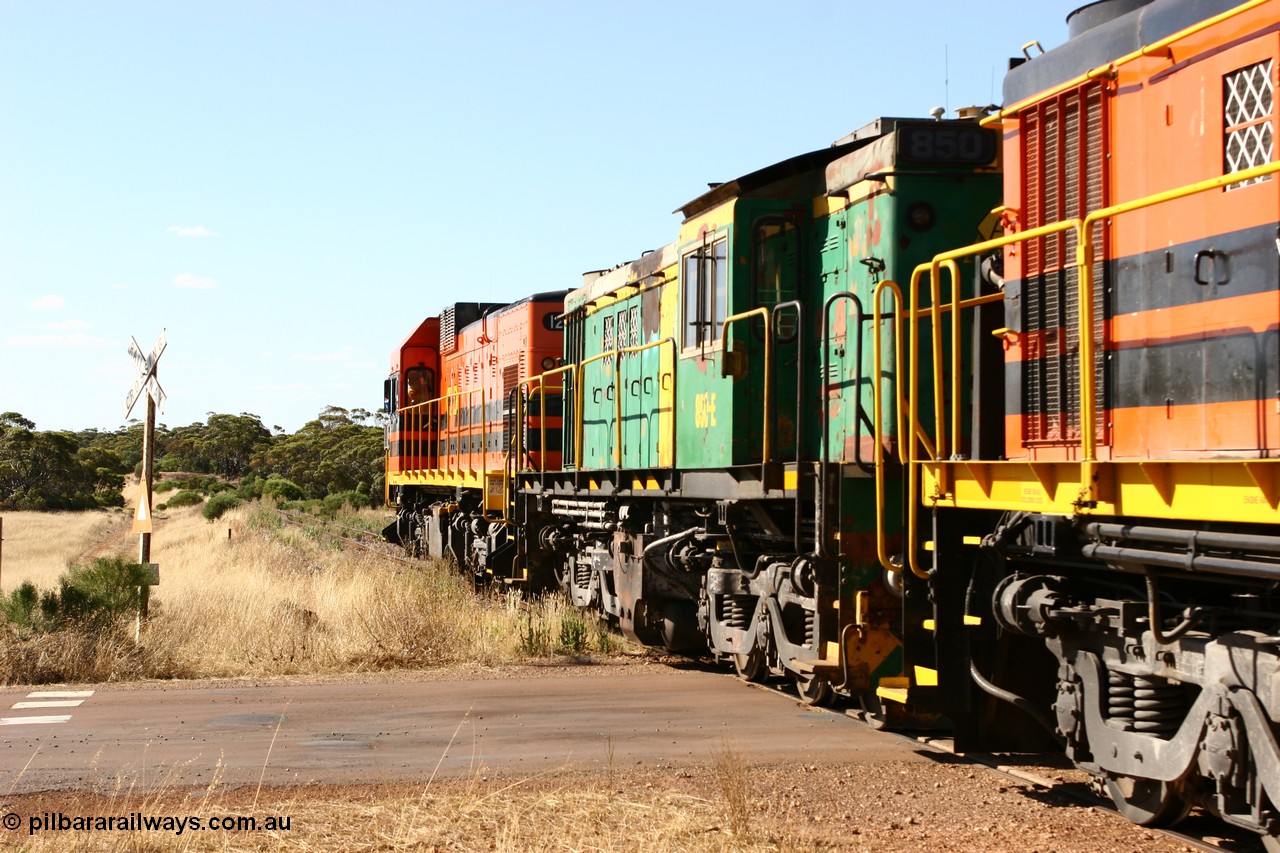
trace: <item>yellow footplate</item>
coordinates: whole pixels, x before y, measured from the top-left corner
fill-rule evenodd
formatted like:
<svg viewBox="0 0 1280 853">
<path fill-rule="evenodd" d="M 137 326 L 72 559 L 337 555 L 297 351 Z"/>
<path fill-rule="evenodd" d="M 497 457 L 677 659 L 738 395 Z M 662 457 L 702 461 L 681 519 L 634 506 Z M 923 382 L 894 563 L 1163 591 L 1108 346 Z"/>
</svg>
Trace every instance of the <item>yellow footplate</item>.
<svg viewBox="0 0 1280 853">
<path fill-rule="evenodd" d="M 881 678 L 876 690 L 877 697 L 900 704 L 906 705 L 908 701 L 909 678 L 903 677 L 895 678 Z"/>
</svg>

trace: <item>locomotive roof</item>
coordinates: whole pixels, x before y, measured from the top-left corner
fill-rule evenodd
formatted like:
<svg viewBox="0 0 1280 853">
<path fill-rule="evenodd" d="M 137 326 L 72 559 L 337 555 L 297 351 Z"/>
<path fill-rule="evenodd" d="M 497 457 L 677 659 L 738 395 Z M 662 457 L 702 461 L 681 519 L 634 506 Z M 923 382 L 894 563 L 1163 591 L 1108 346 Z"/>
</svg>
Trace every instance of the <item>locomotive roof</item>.
<svg viewBox="0 0 1280 853">
<path fill-rule="evenodd" d="M 676 262 L 677 248 L 674 242 L 655 250 L 647 252 L 637 259 L 620 265 L 608 271 L 600 271 L 584 274 L 584 285 L 568 293 L 564 301 L 564 310 L 568 313 L 583 307 L 599 297 L 615 291 L 627 285 L 638 285 L 646 279 Z"/>
<path fill-rule="evenodd" d="M 1012 106 L 1052 87 L 1138 50 L 1142 47 L 1186 29 L 1204 19 L 1236 7 L 1241 0 L 1154 0 L 1136 8 L 1131 8 L 1136 0 L 1110 8 L 1110 4 L 1094 3 L 1072 12 L 1072 37 L 1063 44 L 1011 69 L 1006 76 L 1003 89 L 1004 105 Z M 1108 12 L 1131 10 L 1107 20 Z"/>
<path fill-rule="evenodd" d="M 479 310 L 476 319 L 468 321 L 462 328 L 467 328 L 480 322 L 487 317 L 499 316 L 531 303 L 544 302 L 559 302 L 568 294 L 568 290 L 540 292 L 509 303 L 478 303 L 477 306 Z"/>
<path fill-rule="evenodd" d="M 881 117 L 834 142 L 827 148 L 799 155 L 762 168 L 731 181 L 714 185 L 706 192 L 672 212 L 682 213 L 686 221 L 728 199 L 749 194 L 788 178 L 813 173 L 815 180 L 814 195 L 821 192 L 821 169 L 834 159 L 868 144 L 892 132 L 899 121 L 930 119 L 910 119 Z"/>
<path fill-rule="evenodd" d="M 827 148 L 796 156 L 755 171 L 729 182 L 713 186 L 709 191 L 685 204 L 674 212 L 683 213 L 686 220 L 729 199 L 754 193 L 790 178 L 802 176 L 812 184 L 805 189 L 805 194 L 817 196 L 829 189 L 827 182 L 833 179 L 840 180 L 849 170 L 860 168 L 865 172 L 872 163 L 891 162 L 893 154 L 892 144 L 886 150 L 881 142 L 903 122 L 933 122 L 931 118 L 897 118 L 881 117 L 836 141 Z M 674 242 L 659 249 L 645 253 L 641 258 L 620 264 L 612 269 L 584 274 L 584 285 L 565 296 L 565 312 L 569 313 L 584 307 L 594 300 L 628 285 L 638 285 L 658 271 L 677 263 L 677 248 Z M 846 156 L 864 149 L 872 154 L 871 158 L 851 159 Z M 831 172 L 838 164 L 847 164 L 835 177 Z"/>
</svg>

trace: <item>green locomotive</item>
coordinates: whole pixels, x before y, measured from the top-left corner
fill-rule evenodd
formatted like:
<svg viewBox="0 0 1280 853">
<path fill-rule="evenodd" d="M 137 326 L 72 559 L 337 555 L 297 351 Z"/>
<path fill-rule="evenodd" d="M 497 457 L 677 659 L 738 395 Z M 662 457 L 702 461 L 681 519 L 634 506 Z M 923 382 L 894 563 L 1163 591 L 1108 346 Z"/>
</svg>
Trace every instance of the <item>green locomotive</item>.
<svg viewBox="0 0 1280 853">
<path fill-rule="evenodd" d="M 877 719 L 907 710 L 928 712 L 933 638 L 904 636 L 902 625 L 924 626 L 932 614 L 923 585 L 902 582 L 900 560 L 904 491 L 896 444 L 903 401 L 898 361 L 910 350 L 905 313 L 949 300 L 951 293 L 911 294 L 911 271 L 941 251 L 980 239 L 1000 198 L 999 139 L 972 117 L 956 120 L 881 118 L 831 145 L 717 185 L 680 208 L 684 219 L 675 242 L 610 270 L 590 273 L 565 299 L 563 365 L 521 383 L 513 401 L 512 463 L 505 516 L 517 539 L 516 571 L 532 584 L 557 583 L 581 606 L 595 609 L 640 643 L 712 654 L 749 679 L 786 674 L 809 703 L 844 694 Z M 545 471 L 527 461 L 562 449 L 561 466 Z M 958 271 L 966 296 L 978 285 L 972 266 Z M 908 672 L 903 643 L 919 643 Z M 547 430 L 551 412 L 563 415 L 563 429 Z M 945 337 L 952 334 L 944 313 L 935 314 Z M 923 399 L 916 409 L 927 418 L 934 403 Z"/>
</svg>

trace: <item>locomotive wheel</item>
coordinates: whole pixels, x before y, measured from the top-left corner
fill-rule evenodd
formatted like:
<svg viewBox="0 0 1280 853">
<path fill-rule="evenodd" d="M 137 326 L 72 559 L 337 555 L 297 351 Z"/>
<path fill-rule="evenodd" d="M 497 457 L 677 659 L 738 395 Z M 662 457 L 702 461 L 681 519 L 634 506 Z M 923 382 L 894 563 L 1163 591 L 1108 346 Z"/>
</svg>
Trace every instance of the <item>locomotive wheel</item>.
<svg viewBox="0 0 1280 853">
<path fill-rule="evenodd" d="M 746 654 L 734 654 L 733 658 L 735 669 L 739 677 L 745 681 L 758 683 L 764 680 L 767 670 L 763 651 L 757 648 Z"/>
<path fill-rule="evenodd" d="M 811 706 L 825 707 L 831 703 L 834 694 L 829 681 L 826 677 L 812 673 L 806 673 L 792 672 L 797 693 L 804 704 Z"/>
<path fill-rule="evenodd" d="M 1142 826 L 1173 826 L 1182 820 L 1190 810 L 1192 804 L 1185 799 L 1180 788 L 1167 782 L 1138 777 L 1120 776 L 1107 778 L 1105 782 L 1106 790 L 1120 814 L 1128 820 Z"/>
<path fill-rule="evenodd" d="M 889 712 L 879 698 L 874 692 L 868 691 L 860 694 L 857 698 L 861 713 L 859 718 L 867 725 L 877 731 L 886 729 L 890 724 Z"/>
</svg>

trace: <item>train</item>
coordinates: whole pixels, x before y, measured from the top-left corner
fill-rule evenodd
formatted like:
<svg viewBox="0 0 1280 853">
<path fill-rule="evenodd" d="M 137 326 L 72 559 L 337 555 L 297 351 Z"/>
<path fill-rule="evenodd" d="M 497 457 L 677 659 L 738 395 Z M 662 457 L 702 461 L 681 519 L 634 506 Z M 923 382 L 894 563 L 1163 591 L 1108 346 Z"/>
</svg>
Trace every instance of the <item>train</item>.
<svg viewBox="0 0 1280 853">
<path fill-rule="evenodd" d="M 393 353 L 387 385 L 387 502 L 398 511 L 385 536 L 423 555 L 450 557 L 477 581 L 563 592 L 637 642 L 715 659 L 749 680 L 789 678 L 804 703 L 838 702 L 876 727 L 949 727 L 958 751 L 1062 750 L 1132 822 L 1171 826 L 1198 805 L 1280 847 L 1280 211 L 1275 146 L 1280 0 L 1100 0 L 1069 14 L 1067 41 L 1046 52 L 1033 43 L 1008 65 L 1001 106 L 872 121 L 832 144 L 715 185 L 683 205 L 676 239 L 627 263 L 585 274 L 579 286 L 502 304 L 456 303 L 424 321 Z"/>
</svg>

